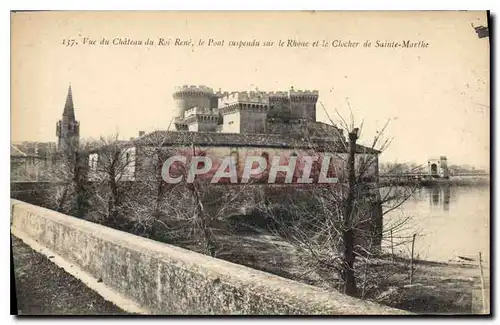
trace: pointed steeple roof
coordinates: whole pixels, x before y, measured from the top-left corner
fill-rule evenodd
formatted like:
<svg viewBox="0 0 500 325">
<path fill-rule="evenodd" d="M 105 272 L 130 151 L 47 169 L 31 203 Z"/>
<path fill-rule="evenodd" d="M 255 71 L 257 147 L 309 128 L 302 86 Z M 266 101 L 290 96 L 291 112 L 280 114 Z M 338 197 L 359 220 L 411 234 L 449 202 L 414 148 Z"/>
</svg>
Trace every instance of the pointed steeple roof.
<svg viewBox="0 0 500 325">
<path fill-rule="evenodd" d="M 73 103 L 72 94 L 71 84 L 70 83 L 68 90 L 68 92 L 64 109 L 63 116 L 63 117 L 67 117 L 69 120 L 74 121 L 75 121 L 75 115 Z"/>
</svg>

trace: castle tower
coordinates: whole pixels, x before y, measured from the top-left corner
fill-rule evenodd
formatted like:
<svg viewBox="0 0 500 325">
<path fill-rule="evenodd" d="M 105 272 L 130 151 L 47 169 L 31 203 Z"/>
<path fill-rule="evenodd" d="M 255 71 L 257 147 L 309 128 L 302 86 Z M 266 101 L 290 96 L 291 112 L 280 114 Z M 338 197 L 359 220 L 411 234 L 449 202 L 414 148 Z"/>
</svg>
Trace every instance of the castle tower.
<svg viewBox="0 0 500 325">
<path fill-rule="evenodd" d="M 290 112 L 292 117 L 307 119 L 312 121 L 316 121 L 316 104 L 318 100 L 319 95 L 318 91 L 314 91 L 304 90 L 306 91 L 299 90 L 295 90 L 292 86 L 289 92 L 290 108 Z"/>
<path fill-rule="evenodd" d="M 218 109 L 223 119 L 220 131 L 224 133 L 265 133 L 265 122 L 269 105 L 269 100 L 267 94 L 259 91 L 242 91 L 240 92 L 234 92 L 219 98 Z"/>
<path fill-rule="evenodd" d="M 202 86 L 190 85 L 184 85 L 181 87 L 177 87 L 173 95 L 175 103 L 174 117 L 175 121 L 174 123 L 177 130 L 202 131 L 215 131 L 216 126 L 217 124 L 218 116 L 214 110 L 215 96 L 214 92 L 211 88 L 201 85 Z"/>
<path fill-rule="evenodd" d="M 212 89 L 208 87 L 204 86 L 188 85 L 184 85 L 181 87 L 177 87 L 173 95 L 175 106 L 174 117 L 181 119 L 184 117 L 184 113 L 188 110 L 196 107 L 202 109 L 211 109 L 212 100 L 214 93 Z"/>
<path fill-rule="evenodd" d="M 66 101 L 63 112 L 62 119 L 57 122 L 56 129 L 56 134 L 58 138 L 58 144 L 57 148 L 59 152 L 63 152 L 67 154 L 71 154 L 77 150 L 79 145 L 79 123 L 80 122 L 76 121 L 73 102 L 71 85 L 69 85 Z"/>
<path fill-rule="evenodd" d="M 319 95 L 318 91 L 300 90 L 295 90 L 292 86 L 289 91 L 283 92 L 269 93 L 269 103 L 274 113 L 280 115 L 286 116 L 291 119 L 305 119 L 313 121 L 316 121 L 316 105 Z"/>
</svg>

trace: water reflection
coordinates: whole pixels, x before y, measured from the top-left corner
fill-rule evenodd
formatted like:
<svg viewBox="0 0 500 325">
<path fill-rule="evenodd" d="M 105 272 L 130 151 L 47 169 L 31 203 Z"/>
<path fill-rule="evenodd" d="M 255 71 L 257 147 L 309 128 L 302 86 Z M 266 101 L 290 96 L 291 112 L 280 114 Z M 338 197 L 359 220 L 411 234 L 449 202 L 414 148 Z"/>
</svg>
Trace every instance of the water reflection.
<svg viewBox="0 0 500 325">
<path fill-rule="evenodd" d="M 399 208 L 387 214 L 384 218 L 384 227 L 388 229 L 400 220 L 405 220 L 405 225 L 398 230 L 398 235 L 393 235 L 400 243 L 401 254 L 408 254 L 409 249 L 408 240 L 415 232 L 417 236 L 415 247 L 416 255 L 424 259 L 440 261 L 447 261 L 454 258 L 458 255 L 463 256 L 476 256 L 480 250 L 485 255 L 489 255 L 489 225 L 490 221 L 489 208 L 490 193 L 488 187 L 476 187 L 434 186 L 436 187 L 420 188 Z"/>
<path fill-rule="evenodd" d="M 444 211 L 448 211 L 449 209 L 450 202 L 451 198 L 451 186 L 447 185 L 443 186 L 437 186 L 427 189 L 432 193 L 428 196 L 430 196 L 430 204 L 434 206 L 442 206 Z"/>
</svg>

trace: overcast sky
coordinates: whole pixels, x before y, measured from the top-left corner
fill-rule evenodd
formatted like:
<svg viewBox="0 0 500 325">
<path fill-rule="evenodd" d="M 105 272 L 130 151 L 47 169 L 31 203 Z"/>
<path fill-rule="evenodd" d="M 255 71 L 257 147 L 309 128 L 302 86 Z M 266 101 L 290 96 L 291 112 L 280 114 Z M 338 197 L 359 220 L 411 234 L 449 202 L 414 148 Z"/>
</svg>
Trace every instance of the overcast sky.
<svg viewBox="0 0 500 325">
<path fill-rule="evenodd" d="M 172 118 L 173 106 L 172 93 L 175 86 L 185 84 L 201 84 L 224 91 L 261 90 L 315 89 L 319 91 L 319 99 L 333 118 L 337 119 L 335 109 L 349 119 L 349 101 L 357 122 L 364 121 L 362 141 L 369 142 L 379 128 L 390 118 L 387 136 L 393 138 L 391 146 L 381 157 L 382 161 L 425 163 L 428 157 L 446 155 L 450 164 L 471 164 L 481 167 L 489 167 L 489 43 L 487 38 L 479 39 L 471 25 L 486 24 L 486 14 L 482 12 L 395 12 L 237 13 L 95 12 L 41 12 L 12 14 L 12 140 L 56 141 L 55 125 L 62 113 L 68 86 L 71 81 L 77 118 L 81 124 L 81 138 L 119 133 L 124 140 L 136 136 L 140 130 L 166 129 Z M 293 39 L 303 41 L 332 40 L 372 41 L 372 48 L 292 48 L 166 47 L 156 46 L 158 38 L 173 39 L 177 37 L 195 42 L 199 39 L 236 40 L 272 41 Z M 145 41 L 148 37 L 155 42 L 155 46 L 90 46 L 81 44 L 84 37 L 100 41 L 103 37 L 111 39 L 118 37 Z M 373 48 L 375 41 L 424 41 L 429 43 L 428 48 Z M 80 44 L 71 48 L 61 44 L 64 38 L 75 38 Z M 318 104 L 317 120 L 327 122 L 326 115 Z"/>
</svg>

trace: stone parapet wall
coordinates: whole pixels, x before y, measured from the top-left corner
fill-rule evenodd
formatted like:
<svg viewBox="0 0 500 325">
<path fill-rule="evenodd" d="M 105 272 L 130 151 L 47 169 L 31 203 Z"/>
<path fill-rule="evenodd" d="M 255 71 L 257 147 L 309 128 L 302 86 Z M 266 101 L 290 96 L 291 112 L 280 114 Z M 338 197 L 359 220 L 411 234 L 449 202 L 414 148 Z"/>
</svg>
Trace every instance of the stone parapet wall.
<svg viewBox="0 0 500 325">
<path fill-rule="evenodd" d="M 135 302 L 144 309 L 153 314 L 259 314 L 263 315 L 286 314 L 325 314 L 334 315 L 353 314 L 364 315 L 387 314 L 406 314 L 403 311 L 352 298 L 339 293 L 331 292 L 242 266 L 213 258 L 193 252 L 126 233 L 15 200 L 11 200 L 11 226 L 13 233 L 35 241 L 91 275 L 119 294 Z"/>
</svg>

